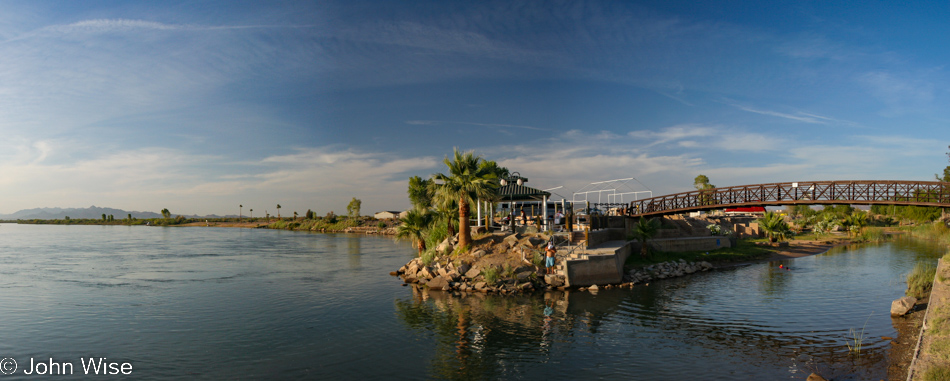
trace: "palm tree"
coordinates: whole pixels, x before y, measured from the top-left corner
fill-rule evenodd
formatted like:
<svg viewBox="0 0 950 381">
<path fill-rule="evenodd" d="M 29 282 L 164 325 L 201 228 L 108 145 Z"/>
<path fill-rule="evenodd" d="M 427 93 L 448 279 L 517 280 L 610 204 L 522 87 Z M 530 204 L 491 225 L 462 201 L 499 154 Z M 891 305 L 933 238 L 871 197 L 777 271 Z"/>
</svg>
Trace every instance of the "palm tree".
<svg viewBox="0 0 950 381">
<path fill-rule="evenodd" d="M 457 231 L 459 220 L 458 202 L 454 199 L 436 198 L 433 201 L 432 209 L 434 210 L 433 222 L 437 224 L 444 224 L 446 227 L 447 236 L 451 238 L 455 236 Z M 436 191 L 434 182 L 430 182 L 433 186 L 433 193 Z"/>
<path fill-rule="evenodd" d="M 641 217 L 639 221 L 633 226 L 633 234 L 640 244 L 641 248 L 641 257 L 646 259 L 649 255 L 649 250 L 647 245 L 647 241 L 655 236 L 660 227 L 660 222 L 655 218 L 648 219 Z"/>
<path fill-rule="evenodd" d="M 253 208 L 249 209 L 249 214 L 250 212 L 249 218 L 253 218 L 253 209 L 251 209 Z"/>
<path fill-rule="evenodd" d="M 415 208 L 423 209 L 431 207 L 434 188 L 432 186 L 434 182 L 431 180 L 423 179 L 418 176 L 414 176 L 409 179 L 409 183 L 407 192 L 410 200 L 414 207 Z"/>
<path fill-rule="evenodd" d="M 433 219 L 433 215 L 429 210 L 421 209 L 413 209 L 408 212 L 406 216 L 400 219 L 400 223 L 396 228 L 396 233 L 395 237 L 397 240 L 404 239 L 410 240 L 418 249 L 420 257 L 424 252 L 426 247 L 424 236 L 424 232 L 431 226 Z"/>
<path fill-rule="evenodd" d="M 866 213 L 858 211 L 853 211 L 850 215 L 844 218 L 841 224 L 848 228 L 849 236 L 853 235 L 857 235 L 858 231 L 867 224 L 867 219 L 868 217 Z"/>
<path fill-rule="evenodd" d="M 167 208 L 163 208 L 161 212 L 162 216 L 166 219 L 170 218 L 171 213 L 170 212 Z"/>
<path fill-rule="evenodd" d="M 786 239 L 790 233 L 789 228 L 783 217 L 779 214 L 772 211 L 769 211 L 762 217 L 756 220 L 761 230 L 765 232 L 771 243 Z"/>
<path fill-rule="evenodd" d="M 295 210 L 294 213 L 294 222 L 297 218 L 298 214 Z"/>
<path fill-rule="evenodd" d="M 239 221 L 242 217 L 242 210 L 243 206 L 241 203 L 239 206 Z"/>
<path fill-rule="evenodd" d="M 278 218 L 279 221 L 280 219 L 280 213 L 281 205 L 279 204 L 277 204 Z"/>
<path fill-rule="evenodd" d="M 480 165 L 481 157 L 475 156 L 473 151 L 462 153 L 456 147 L 452 161 L 447 157 L 443 160 L 449 170 L 449 175 L 439 173 L 433 176 L 434 180 L 441 182 L 436 185 L 436 199 L 440 200 L 453 199 L 458 200 L 459 220 L 459 247 L 469 246 L 472 240 L 469 226 L 470 206 L 476 199 L 490 198 L 497 188 L 496 175 Z"/>
</svg>

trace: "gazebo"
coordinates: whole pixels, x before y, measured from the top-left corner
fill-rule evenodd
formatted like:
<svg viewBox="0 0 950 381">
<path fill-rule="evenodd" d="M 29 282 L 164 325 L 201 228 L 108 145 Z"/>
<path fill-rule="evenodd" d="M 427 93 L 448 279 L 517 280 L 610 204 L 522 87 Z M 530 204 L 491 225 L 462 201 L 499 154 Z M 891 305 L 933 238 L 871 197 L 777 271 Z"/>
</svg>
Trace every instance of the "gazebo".
<svg viewBox="0 0 950 381">
<path fill-rule="evenodd" d="M 501 185 L 497 191 L 498 199 L 493 200 L 499 202 L 507 202 L 512 213 L 514 212 L 514 205 L 519 202 L 535 204 L 540 203 L 541 214 L 546 222 L 547 212 L 547 201 L 551 193 L 522 185 L 529 180 L 516 172 L 507 178 L 502 179 Z M 484 204 L 488 219 L 493 215 L 493 201 L 483 201 L 478 203 L 478 222 L 477 226 L 485 226 L 486 219 L 482 218 L 482 208 Z"/>
</svg>

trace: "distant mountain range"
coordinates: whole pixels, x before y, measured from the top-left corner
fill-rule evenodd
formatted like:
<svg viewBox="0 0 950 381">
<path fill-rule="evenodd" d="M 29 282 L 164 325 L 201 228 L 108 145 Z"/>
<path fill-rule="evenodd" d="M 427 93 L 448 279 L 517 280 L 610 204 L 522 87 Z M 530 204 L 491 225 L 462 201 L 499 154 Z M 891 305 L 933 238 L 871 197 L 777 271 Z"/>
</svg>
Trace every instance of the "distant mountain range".
<svg viewBox="0 0 950 381">
<path fill-rule="evenodd" d="M 0 214 L 0 219 L 6 220 L 27 219 L 63 219 L 67 216 L 73 219 L 97 219 L 101 218 L 102 214 L 111 215 L 116 219 L 121 219 L 126 218 L 130 214 L 135 218 L 141 219 L 156 218 L 161 218 L 162 214 L 153 212 L 127 211 L 118 209 L 103 207 L 92 206 L 87 208 L 38 208 L 21 210 L 11 214 Z M 183 215 L 189 218 L 222 218 L 222 216 L 212 215 L 201 216 L 195 215 Z"/>
</svg>

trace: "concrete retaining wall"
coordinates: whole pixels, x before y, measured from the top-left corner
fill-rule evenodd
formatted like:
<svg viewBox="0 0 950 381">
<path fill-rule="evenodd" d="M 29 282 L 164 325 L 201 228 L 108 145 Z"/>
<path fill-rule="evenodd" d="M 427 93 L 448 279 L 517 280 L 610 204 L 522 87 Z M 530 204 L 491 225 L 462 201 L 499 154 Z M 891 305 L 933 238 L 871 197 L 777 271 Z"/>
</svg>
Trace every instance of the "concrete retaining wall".
<svg viewBox="0 0 950 381">
<path fill-rule="evenodd" d="M 566 273 L 566 285 L 577 287 L 583 286 L 611 284 L 617 284 L 622 282 L 623 272 L 623 266 L 627 258 L 631 252 L 631 244 L 626 244 L 617 249 L 614 254 L 596 254 L 590 255 L 585 259 L 569 259 L 564 262 Z"/>
<path fill-rule="evenodd" d="M 595 246 L 599 245 L 605 242 L 617 240 L 625 240 L 624 229 L 616 229 L 612 228 L 610 229 L 603 229 L 595 231 L 590 231 L 589 238 L 588 247 Z"/>
<path fill-rule="evenodd" d="M 585 253 L 586 259 L 566 259 L 564 263 L 566 279 L 566 285 L 575 287 L 621 283 L 623 278 L 623 270 L 625 262 L 630 254 L 640 254 L 640 244 L 635 241 L 619 243 L 616 250 L 590 249 L 594 252 Z M 725 247 L 733 247 L 728 237 L 712 236 L 710 237 L 700 237 L 652 240 L 647 243 L 655 249 L 665 251 L 709 251 Z M 604 240 L 611 232 L 606 230 L 595 232 Z M 594 231 L 590 238 L 594 239 Z M 607 243 L 608 248 L 611 243 Z"/>
</svg>

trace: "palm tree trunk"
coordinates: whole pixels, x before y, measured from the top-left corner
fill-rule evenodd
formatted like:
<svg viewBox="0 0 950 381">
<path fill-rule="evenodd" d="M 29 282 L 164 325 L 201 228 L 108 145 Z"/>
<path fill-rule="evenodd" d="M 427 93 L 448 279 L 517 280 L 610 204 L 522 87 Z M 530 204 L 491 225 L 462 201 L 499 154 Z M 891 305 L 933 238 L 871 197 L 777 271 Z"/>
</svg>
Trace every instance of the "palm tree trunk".
<svg viewBox="0 0 950 381">
<path fill-rule="evenodd" d="M 470 208 L 466 198 L 460 198 L 459 203 L 459 246 L 464 247 L 471 244 L 471 234 L 469 226 L 469 220 Z"/>
</svg>

